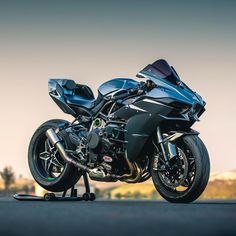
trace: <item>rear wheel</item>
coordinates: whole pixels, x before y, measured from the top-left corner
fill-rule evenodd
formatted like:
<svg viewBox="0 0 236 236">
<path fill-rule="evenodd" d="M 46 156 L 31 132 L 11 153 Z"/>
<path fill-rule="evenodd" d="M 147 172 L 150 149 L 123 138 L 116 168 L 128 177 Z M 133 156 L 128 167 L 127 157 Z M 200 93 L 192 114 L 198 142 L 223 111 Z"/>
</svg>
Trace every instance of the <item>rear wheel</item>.
<svg viewBox="0 0 236 236">
<path fill-rule="evenodd" d="M 35 132 L 30 142 L 28 152 L 28 161 L 30 170 L 32 175 L 37 183 L 42 187 L 49 191 L 58 192 L 64 191 L 72 187 L 78 181 L 81 176 L 83 172 L 77 168 L 70 164 L 64 162 L 62 158 L 55 147 L 53 147 L 47 138 L 45 134 L 48 128 L 52 128 L 56 129 L 61 125 L 68 122 L 64 120 L 49 120 L 40 126 Z"/>
<path fill-rule="evenodd" d="M 160 153 L 155 152 L 152 161 L 151 169 L 153 182 L 157 190 L 163 198 L 170 202 L 177 203 L 188 203 L 193 201 L 197 199 L 202 193 L 207 185 L 209 177 L 210 167 L 210 163 L 208 153 L 206 148 L 204 144 L 198 136 L 194 135 L 188 135 L 178 139 L 176 143 L 178 155 L 170 160 L 169 166 L 167 168 Z"/>
</svg>

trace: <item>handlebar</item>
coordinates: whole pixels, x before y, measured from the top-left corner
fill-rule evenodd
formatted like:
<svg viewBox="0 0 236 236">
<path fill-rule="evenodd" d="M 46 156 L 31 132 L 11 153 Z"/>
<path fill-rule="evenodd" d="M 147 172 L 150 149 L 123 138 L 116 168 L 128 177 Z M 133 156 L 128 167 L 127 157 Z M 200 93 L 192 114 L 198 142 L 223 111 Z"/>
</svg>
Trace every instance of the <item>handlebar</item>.
<svg viewBox="0 0 236 236">
<path fill-rule="evenodd" d="M 130 93 L 128 92 L 124 93 L 123 94 L 112 97 L 112 100 L 118 100 L 126 97 L 130 95 Z"/>
<path fill-rule="evenodd" d="M 129 89 L 127 92 L 120 95 L 115 96 L 111 99 L 113 100 L 117 100 L 125 98 L 130 95 L 135 93 L 139 91 L 141 88 L 142 87 L 138 86 L 135 88 Z"/>
</svg>

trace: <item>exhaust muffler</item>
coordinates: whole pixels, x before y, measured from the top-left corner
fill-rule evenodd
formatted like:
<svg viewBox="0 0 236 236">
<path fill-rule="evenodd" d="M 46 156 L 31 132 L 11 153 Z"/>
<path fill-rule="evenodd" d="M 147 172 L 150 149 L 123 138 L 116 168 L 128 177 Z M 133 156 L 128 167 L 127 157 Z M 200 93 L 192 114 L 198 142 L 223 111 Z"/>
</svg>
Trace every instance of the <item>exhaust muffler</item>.
<svg viewBox="0 0 236 236">
<path fill-rule="evenodd" d="M 86 166 L 80 163 L 74 159 L 69 156 L 66 152 L 63 145 L 62 144 L 61 140 L 56 133 L 53 128 L 51 128 L 46 131 L 46 135 L 48 138 L 51 144 L 55 147 L 56 147 L 59 153 L 64 160 L 65 162 L 70 163 L 79 168 L 89 173 L 91 170 Z"/>
</svg>

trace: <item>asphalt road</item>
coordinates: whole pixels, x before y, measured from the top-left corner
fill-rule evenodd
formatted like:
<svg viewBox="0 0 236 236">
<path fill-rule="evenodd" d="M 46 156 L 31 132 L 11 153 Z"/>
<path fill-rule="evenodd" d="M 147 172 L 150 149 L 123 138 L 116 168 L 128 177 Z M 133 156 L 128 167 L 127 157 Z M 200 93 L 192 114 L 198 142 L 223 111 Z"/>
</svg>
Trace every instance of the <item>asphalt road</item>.
<svg viewBox="0 0 236 236">
<path fill-rule="evenodd" d="M 105 235 L 118 236 L 133 235 L 137 236 L 166 235 L 187 235 L 191 236 L 196 235 L 200 236 L 205 235 L 209 236 L 212 235 L 236 235 L 236 201 L 227 201 L 197 202 L 190 204 L 172 204 L 160 201 L 108 201 L 82 202 L 21 202 L 11 199 L 2 198 L 0 201 L 0 236 L 21 235 L 43 236 L 60 235 Z"/>
</svg>

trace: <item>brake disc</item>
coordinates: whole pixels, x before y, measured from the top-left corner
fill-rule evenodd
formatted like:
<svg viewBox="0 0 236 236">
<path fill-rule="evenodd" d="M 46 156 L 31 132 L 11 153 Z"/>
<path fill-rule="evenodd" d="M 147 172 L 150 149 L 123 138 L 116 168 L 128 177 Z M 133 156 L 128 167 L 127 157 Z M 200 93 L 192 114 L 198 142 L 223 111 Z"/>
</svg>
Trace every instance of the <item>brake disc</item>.
<svg viewBox="0 0 236 236">
<path fill-rule="evenodd" d="M 188 172 L 188 161 L 186 156 L 184 152 L 180 148 L 176 148 L 178 149 L 178 156 L 174 157 L 170 160 L 170 164 L 169 167 L 164 168 L 162 171 L 158 171 L 158 174 L 160 179 L 163 183 L 165 185 L 168 187 L 173 188 L 175 188 L 183 184 L 187 176 Z"/>
</svg>

